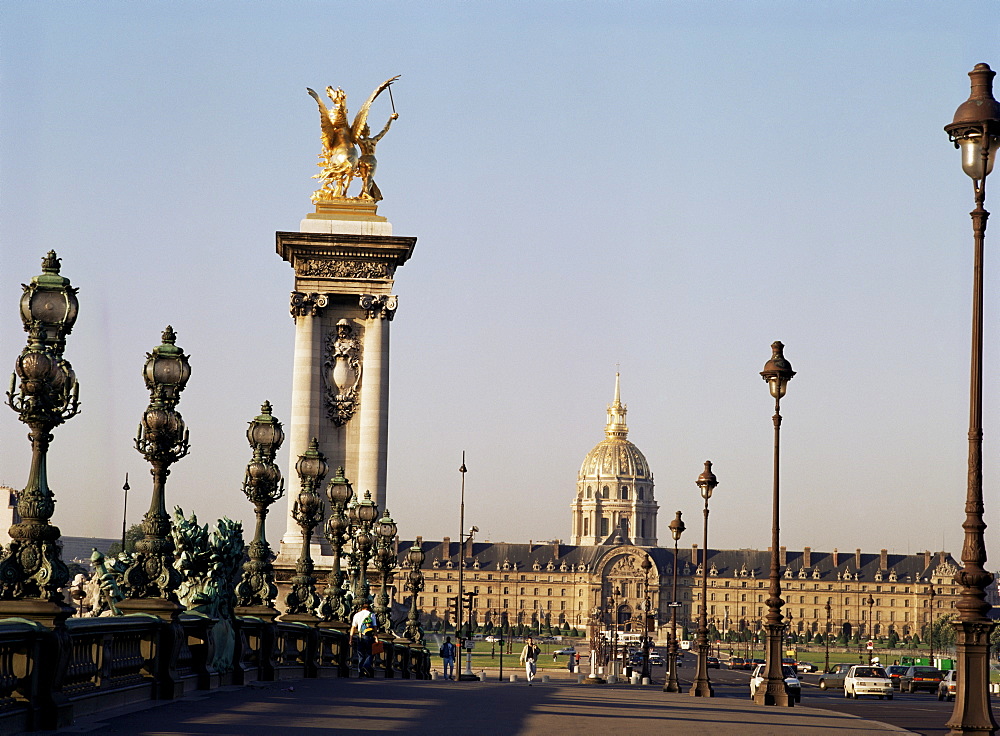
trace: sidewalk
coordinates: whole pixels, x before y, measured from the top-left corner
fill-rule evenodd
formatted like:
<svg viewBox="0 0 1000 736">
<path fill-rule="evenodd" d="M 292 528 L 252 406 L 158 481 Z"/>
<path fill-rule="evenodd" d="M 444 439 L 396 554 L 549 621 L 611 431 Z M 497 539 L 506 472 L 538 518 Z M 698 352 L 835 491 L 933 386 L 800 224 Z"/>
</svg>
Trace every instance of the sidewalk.
<svg viewBox="0 0 1000 736">
<path fill-rule="evenodd" d="M 393 680 L 327 679 L 255 684 L 247 687 L 195 693 L 181 700 L 160 702 L 133 713 L 113 712 L 87 718 L 57 733 L 127 734 L 136 736 L 302 736 L 395 733 L 419 736 L 474 733 L 486 736 L 578 736 L 582 733 L 614 733 L 618 736 L 665 734 L 685 736 L 727 734 L 750 736 L 773 734 L 801 736 L 851 736 L 868 734 L 909 733 L 895 727 L 834 712 L 800 706 L 780 709 L 756 706 L 748 701 L 662 693 L 658 687 L 620 686 L 588 686 L 566 681 L 537 682 L 530 688 L 522 678 L 518 683 Z"/>
</svg>

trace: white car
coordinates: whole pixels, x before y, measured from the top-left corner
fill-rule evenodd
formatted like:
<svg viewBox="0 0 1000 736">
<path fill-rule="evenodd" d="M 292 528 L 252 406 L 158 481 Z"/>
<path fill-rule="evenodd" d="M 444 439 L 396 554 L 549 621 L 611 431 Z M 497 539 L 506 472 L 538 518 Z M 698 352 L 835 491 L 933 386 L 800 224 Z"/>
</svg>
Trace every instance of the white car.
<svg viewBox="0 0 1000 736">
<path fill-rule="evenodd" d="M 782 671 L 784 676 L 787 693 L 794 703 L 801 703 L 801 684 L 797 677 L 793 668 L 787 665 L 782 665 Z M 753 698 L 758 688 L 765 682 L 764 673 L 767 664 L 761 664 L 756 666 L 752 674 L 749 684 L 751 698 Z"/>
<path fill-rule="evenodd" d="M 893 685 L 891 679 L 882 667 L 865 665 L 855 665 L 850 668 L 844 682 L 844 693 L 847 698 L 857 698 L 863 695 L 871 695 L 876 696 L 880 699 L 887 698 L 891 700 L 893 696 Z"/>
</svg>

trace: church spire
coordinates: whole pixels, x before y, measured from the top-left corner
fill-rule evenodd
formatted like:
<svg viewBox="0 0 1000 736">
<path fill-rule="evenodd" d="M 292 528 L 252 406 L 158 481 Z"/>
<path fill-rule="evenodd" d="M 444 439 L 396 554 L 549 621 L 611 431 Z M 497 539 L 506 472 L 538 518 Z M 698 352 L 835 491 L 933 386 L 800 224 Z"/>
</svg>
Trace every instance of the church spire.
<svg viewBox="0 0 1000 736">
<path fill-rule="evenodd" d="M 626 439 L 628 432 L 626 421 L 627 407 L 621 403 L 620 396 L 620 373 L 616 372 L 614 396 L 613 403 L 608 406 L 608 419 L 605 431 L 607 439 Z"/>
</svg>

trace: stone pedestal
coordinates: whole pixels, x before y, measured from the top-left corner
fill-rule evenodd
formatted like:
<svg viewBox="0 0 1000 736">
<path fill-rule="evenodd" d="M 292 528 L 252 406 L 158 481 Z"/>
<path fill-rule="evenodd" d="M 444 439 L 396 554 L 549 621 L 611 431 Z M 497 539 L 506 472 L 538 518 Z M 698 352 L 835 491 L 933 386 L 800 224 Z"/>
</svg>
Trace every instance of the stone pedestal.
<svg viewBox="0 0 1000 736">
<path fill-rule="evenodd" d="M 299 232 L 276 232 L 277 253 L 294 269 L 295 281 L 291 299 L 291 310 L 296 329 L 292 397 L 288 435 L 290 467 L 285 480 L 292 489 L 299 485 L 293 463 L 315 437 L 332 470 L 342 466 L 359 498 L 369 489 L 380 510 L 385 508 L 388 425 L 389 328 L 396 309 L 396 297 L 391 294 L 395 270 L 410 258 L 417 238 L 392 236 L 392 225 L 377 213 L 377 204 L 347 198 L 321 204 L 301 222 Z M 276 567 L 293 567 L 301 549 L 301 531 L 290 515 L 296 493 L 288 493 L 286 530 L 281 540 Z M 320 537 L 314 559 L 321 567 L 330 553 L 326 540 Z"/>
</svg>

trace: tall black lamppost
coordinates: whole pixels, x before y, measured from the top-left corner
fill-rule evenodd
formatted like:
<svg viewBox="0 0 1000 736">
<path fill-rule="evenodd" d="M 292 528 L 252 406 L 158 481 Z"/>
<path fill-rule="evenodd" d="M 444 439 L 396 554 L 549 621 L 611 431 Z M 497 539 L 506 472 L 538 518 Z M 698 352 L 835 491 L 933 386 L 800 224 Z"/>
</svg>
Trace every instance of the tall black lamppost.
<svg viewBox="0 0 1000 736">
<path fill-rule="evenodd" d="M 874 646 L 874 636 L 875 638 L 874 626 L 873 609 L 875 602 L 874 598 L 870 594 L 865 602 L 869 606 L 868 627 L 868 638 Z M 872 665 L 873 652 L 873 648 L 868 648 L 869 661 L 869 665 Z"/>
<path fill-rule="evenodd" d="M 121 549 L 123 553 L 125 551 L 126 537 L 127 503 L 127 498 L 130 487 L 128 480 L 128 473 L 126 473 L 123 489 L 124 498 L 123 499 L 122 533 Z"/>
<path fill-rule="evenodd" d="M 300 455 L 295 467 L 300 479 L 300 490 L 292 509 L 292 516 L 299 525 L 303 539 L 300 555 L 296 563 L 296 573 L 291 579 L 292 586 L 286 597 L 286 613 L 281 619 L 311 623 L 318 620 L 315 613 L 320 601 L 315 589 L 314 563 L 311 557 L 310 547 L 313 530 L 322 519 L 323 503 L 317 491 L 329 468 L 324 455 L 318 450 L 318 440 L 313 438 L 305 452 Z"/>
<path fill-rule="evenodd" d="M 712 461 L 705 461 L 704 470 L 699 476 L 697 481 L 704 504 L 702 568 L 702 602 L 701 611 L 697 633 L 698 639 L 698 657 L 696 674 L 689 694 L 693 696 L 713 697 L 714 693 L 709 680 L 707 669 L 707 661 L 709 654 L 708 627 L 707 614 L 707 574 L 709 500 L 718 483 L 717 479 L 712 470 Z"/>
<path fill-rule="evenodd" d="M 460 500 L 460 523 L 458 563 L 458 593 L 457 598 L 458 602 L 455 629 L 460 652 L 464 648 L 462 638 L 464 579 L 464 547 L 463 543 L 465 530 L 464 523 L 464 508 L 465 476 L 467 469 L 465 463 L 465 451 L 462 452 L 462 464 L 459 469 L 461 479 Z M 450 554 L 450 550 L 445 550 L 445 554 Z"/>
<path fill-rule="evenodd" d="M 930 625 L 928 628 L 929 633 L 930 653 L 929 662 L 930 666 L 934 666 L 934 629 L 933 625 L 934 619 L 934 609 L 935 589 L 932 582 L 932 584 L 929 589 L 930 619 Z"/>
<path fill-rule="evenodd" d="M 177 601 L 176 590 L 181 581 L 181 576 L 174 566 L 174 546 L 170 535 L 171 523 L 165 505 L 165 485 L 170 465 L 187 455 L 189 450 L 188 431 L 176 405 L 190 375 L 190 364 L 182 349 L 175 345 L 176 337 L 172 327 L 168 326 L 162 334 L 162 344 L 149 353 L 143 372 L 145 383 L 150 392 L 150 404 L 144 413 L 134 442 L 136 448 L 150 464 L 153 483 L 151 503 L 142 523 L 143 538 L 136 542 L 133 562 L 123 573 L 124 591 L 128 599 L 118 606 L 127 613 L 140 612 L 154 613 L 162 618 L 172 618 L 182 609 Z"/>
<path fill-rule="evenodd" d="M 784 629 L 781 609 L 784 602 L 781 598 L 779 563 L 779 461 L 781 416 L 780 411 L 780 399 L 784 396 L 788 382 L 795 374 L 790 364 L 783 356 L 783 345 L 779 340 L 772 344 L 772 355 L 760 375 L 768 383 L 770 392 L 775 401 L 775 412 L 772 419 L 774 431 L 773 458 L 772 523 L 768 608 L 766 619 L 767 641 L 766 661 L 763 686 L 758 688 L 754 696 L 755 703 L 766 705 L 793 706 L 793 699 L 788 696 L 783 673 L 781 647 Z"/>
<path fill-rule="evenodd" d="M 831 633 L 831 603 L 832 599 L 830 597 L 825 605 L 826 617 L 826 634 L 824 638 L 825 644 L 825 655 L 824 672 L 829 672 L 829 641 Z"/>
<path fill-rule="evenodd" d="M 675 519 L 670 522 L 669 527 L 674 543 L 674 552 L 672 564 L 671 623 L 671 628 L 668 643 L 667 677 L 663 688 L 663 692 L 681 692 L 677 676 L 677 665 L 678 641 L 676 629 L 677 625 L 677 611 L 680 606 L 677 596 L 678 556 L 678 545 L 680 537 L 686 528 L 681 517 L 681 511 L 677 511 Z"/>
<path fill-rule="evenodd" d="M 370 601 L 370 592 L 367 571 L 369 561 L 372 557 L 372 548 L 375 542 L 372 526 L 378 514 L 378 508 L 372 499 L 370 490 L 366 490 L 364 496 L 360 501 L 352 502 L 348 508 L 348 520 L 354 528 L 352 539 L 352 569 L 355 575 L 354 586 L 354 606 L 356 609 L 362 600 Z"/>
<path fill-rule="evenodd" d="M 380 574 L 380 589 L 375 601 L 375 611 L 380 630 L 387 634 L 391 633 L 388 583 L 396 564 L 396 554 L 393 548 L 397 527 L 387 508 L 376 524 L 376 539 L 375 564 Z"/>
<path fill-rule="evenodd" d="M 962 150 L 962 168 L 973 181 L 976 208 L 971 213 L 974 236 L 974 269 L 968 473 L 961 569 L 955 576 L 956 583 L 961 586 L 955 625 L 958 661 L 955 706 L 948 724 L 952 734 L 995 733 L 998 726 L 992 715 L 987 685 L 989 681 L 989 638 L 994 625 L 988 615 L 991 606 L 985 599 L 985 590 L 994 577 L 986 570 L 985 531 L 982 479 L 982 406 L 983 266 L 984 236 L 989 214 L 984 207 L 986 178 L 992 169 L 1000 141 L 1000 104 L 993 96 L 992 85 L 995 74 L 986 63 L 980 63 L 970 72 L 971 92 L 969 99 L 957 109 L 952 123 L 944 127 L 951 141 Z"/>
<path fill-rule="evenodd" d="M 649 574 L 652 568 L 652 562 L 648 556 L 643 559 L 640 566 L 644 573 L 645 579 L 644 626 L 643 655 L 643 664 L 640 678 L 647 679 L 651 677 L 649 662 L 649 658 L 651 641 L 650 629 L 652 628 L 651 599 L 649 579 Z"/>
<path fill-rule="evenodd" d="M 245 472 L 243 492 L 254 506 L 256 519 L 254 536 L 248 548 L 248 559 L 243 568 L 243 575 L 235 590 L 238 615 L 254 615 L 271 622 L 279 613 L 272 604 L 278 593 L 274 580 L 271 549 L 266 539 L 265 524 L 268 507 L 284 495 L 284 482 L 280 470 L 274 460 L 284 438 L 281 422 L 272 415 L 272 406 L 266 401 L 261 407 L 261 414 L 249 423 L 247 438 L 253 453 Z"/>
<path fill-rule="evenodd" d="M 31 465 L 26 486 L 17 496 L 17 513 L 21 520 L 10 527 L 11 542 L 0 567 L 0 608 L 3 615 L 29 618 L 49 627 L 61 624 L 74 610 L 65 603 L 60 591 L 70 580 L 69 570 L 60 556 L 60 529 L 49 522 L 54 512 L 55 498 L 47 483 L 47 453 L 53 429 L 79 413 L 79 389 L 72 366 L 63 356 L 65 338 L 72 330 L 78 311 L 77 291 L 66 278 L 59 275 L 60 261 L 53 250 L 42 259 L 42 273 L 25 286 L 20 305 L 23 327 L 29 336 L 27 345 L 18 356 L 6 395 L 7 403 L 28 427 L 32 451 Z"/>
</svg>

